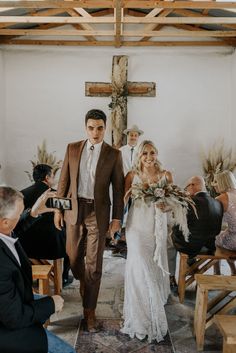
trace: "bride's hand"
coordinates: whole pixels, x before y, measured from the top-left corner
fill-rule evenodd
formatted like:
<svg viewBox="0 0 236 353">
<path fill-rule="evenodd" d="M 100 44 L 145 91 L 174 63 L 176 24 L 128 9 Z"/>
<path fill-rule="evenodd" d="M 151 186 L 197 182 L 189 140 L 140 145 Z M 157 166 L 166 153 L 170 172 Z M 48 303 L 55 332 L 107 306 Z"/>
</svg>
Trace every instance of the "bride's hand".
<svg viewBox="0 0 236 353">
<path fill-rule="evenodd" d="M 160 203 L 156 203 L 155 206 L 155 207 L 160 209 L 163 213 L 167 212 L 171 210 L 171 207 L 166 204 L 167 203 L 161 202 Z"/>
</svg>

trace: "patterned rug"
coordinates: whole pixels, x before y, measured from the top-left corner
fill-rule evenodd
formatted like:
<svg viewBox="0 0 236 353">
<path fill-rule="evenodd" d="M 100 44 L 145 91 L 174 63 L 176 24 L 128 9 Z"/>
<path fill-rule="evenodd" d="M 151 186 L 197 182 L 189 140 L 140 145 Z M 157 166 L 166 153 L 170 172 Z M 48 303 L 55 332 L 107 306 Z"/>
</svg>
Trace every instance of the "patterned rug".
<svg viewBox="0 0 236 353">
<path fill-rule="evenodd" d="M 117 352 L 122 353 L 130 353 L 134 352 L 143 353 L 151 353 L 155 352 L 160 353 L 172 353 L 174 352 L 170 338 L 168 333 L 164 341 L 157 343 L 152 343 L 150 344 L 146 341 L 141 341 L 137 339 L 130 339 L 128 335 L 122 334 L 120 331 L 120 319 L 108 319 L 98 319 L 99 327 L 100 331 L 97 333 L 89 333 L 86 328 L 82 319 L 78 332 L 75 349 L 77 353 L 113 353 Z"/>
</svg>

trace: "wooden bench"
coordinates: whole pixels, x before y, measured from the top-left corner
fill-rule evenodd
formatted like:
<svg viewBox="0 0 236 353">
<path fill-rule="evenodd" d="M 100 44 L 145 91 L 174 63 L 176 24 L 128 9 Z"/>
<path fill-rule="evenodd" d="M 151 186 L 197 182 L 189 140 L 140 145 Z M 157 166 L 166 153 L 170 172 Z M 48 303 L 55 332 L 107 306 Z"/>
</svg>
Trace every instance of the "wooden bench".
<svg viewBox="0 0 236 353">
<path fill-rule="evenodd" d="M 195 274 L 203 274 L 208 270 L 213 267 L 219 269 L 220 260 L 228 260 L 232 257 L 236 257 L 236 252 L 228 252 L 226 253 L 219 253 L 215 255 L 211 255 L 201 254 L 197 255 L 194 259 L 196 260 L 194 264 L 190 266 L 187 264 L 188 259 L 188 255 L 180 252 L 179 274 L 178 279 L 178 289 L 179 299 L 180 303 L 183 303 L 185 296 L 185 291 L 188 286 L 192 284 L 195 280 Z"/>
<path fill-rule="evenodd" d="M 54 294 L 60 294 L 62 289 L 62 263 L 63 259 L 61 257 L 60 259 L 52 260 L 53 261 L 52 265 L 48 260 L 40 259 L 30 259 L 32 265 L 48 265 L 52 266 L 52 269 L 50 273 L 50 279 L 54 284 Z"/>
<path fill-rule="evenodd" d="M 235 353 L 236 351 L 236 316 L 230 315 L 215 315 L 214 317 L 214 321 L 217 326 L 222 334 L 223 336 L 223 353 Z"/>
<path fill-rule="evenodd" d="M 196 274 L 195 277 L 197 284 L 197 292 L 195 308 L 194 317 L 194 333 L 196 337 L 197 349 L 199 351 L 203 350 L 205 330 L 213 324 L 214 320 L 214 314 L 226 314 L 232 309 L 236 307 L 236 296 L 229 296 L 230 293 L 236 291 L 236 276 L 212 275 L 208 275 Z M 219 291 L 217 295 L 208 301 L 208 290 L 214 290 Z"/>
<path fill-rule="evenodd" d="M 51 265 L 32 265 L 32 276 L 33 280 L 38 280 L 39 282 L 39 284 L 38 293 L 42 295 L 50 295 L 50 291 L 49 282 L 50 276 L 52 269 L 53 266 Z"/>
</svg>

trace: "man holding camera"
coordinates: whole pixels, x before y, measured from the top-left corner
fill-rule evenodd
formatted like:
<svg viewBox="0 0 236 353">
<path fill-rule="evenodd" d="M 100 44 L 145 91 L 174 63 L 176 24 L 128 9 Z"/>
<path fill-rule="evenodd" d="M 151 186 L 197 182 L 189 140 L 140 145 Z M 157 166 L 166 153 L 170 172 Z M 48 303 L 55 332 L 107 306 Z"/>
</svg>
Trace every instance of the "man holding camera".
<svg viewBox="0 0 236 353">
<path fill-rule="evenodd" d="M 66 237 L 65 228 L 59 231 L 54 224 L 54 215 L 47 211 L 31 228 L 24 232 L 20 240 L 21 244 L 29 258 L 53 260 L 55 259 L 64 258 L 62 281 L 64 287 L 68 285 L 73 281 L 73 277 L 69 275 L 70 265 L 68 256 L 66 253 Z M 33 176 L 34 184 L 20 191 L 24 194 L 25 209 L 31 208 L 40 195 L 50 188 L 54 187 L 55 179 L 52 167 L 46 164 L 37 164 L 33 169 Z M 55 204 L 49 207 L 55 207 L 56 198 L 53 198 Z"/>
<path fill-rule="evenodd" d="M 68 145 L 62 169 L 57 192 L 58 197 L 66 197 L 71 198 L 72 204 L 72 210 L 65 210 L 65 220 L 67 224 L 67 252 L 70 258 L 71 269 L 75 277 L 80 280 L 80 292 L 83 299 L 84 315 L 89 332 L 93 332 L 97 331 L 95 312 L 100 285 L 102 270 L 102 262 L 106 236 L 108 230 L 113 238 L 114 233 L 120 229 L 120 223 L 123 213 L 123 203 L 124 181 L 121 153 L 103 141 L 106 127 L 106 116 L 102 110 L 92 109 L 86 114 L 85 123 L 88 139 L 83 141 L 72 143 Z M 55 214 L 55 225 L 59 230 L 63 224 L 63 216 L 60 211 Z M 111 202 L 109 195 L 109 188 L 111 184 L 113 195 L 112 204 L 112 220 L 109 226 Z"/>
<path fill-rule="evenodd" d="M 75 353 L 75 349 L 50 332 L 44 329 L 43 325 L 48 318 L 55 312 L 61 311 L 63 307 L 64 301 L 62 297 L 58 295 L 50 296 L 45 296 L 35 299 L 32 290 L 32 272 L 30 263 L 26 255 L 17 238 L 21 236 L 25 231 L 40 219 L 40 214 L 47 212 L 54 211 L 45 206 L 46 200 L 51 196 L 55 196 L 53 192 L 47 191 L 41 195 L 32 208 L 23 213 L 24 207 L 23 194 L 16 190 L 6 186 L 0 186 L 0 295 L 0 352 L 5 353 Z"/>
</svg>

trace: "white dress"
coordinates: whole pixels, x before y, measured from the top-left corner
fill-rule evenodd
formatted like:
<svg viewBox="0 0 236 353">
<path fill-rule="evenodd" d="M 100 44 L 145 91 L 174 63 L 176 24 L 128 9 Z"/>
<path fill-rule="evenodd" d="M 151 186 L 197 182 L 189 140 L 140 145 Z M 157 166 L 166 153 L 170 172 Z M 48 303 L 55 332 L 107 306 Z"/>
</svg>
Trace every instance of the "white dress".
<svg viewBox="0 0 236 353">
<path fill-rule="evenodd" d="M 128 216 L 126 227 L 126 237 L 128 250 L 125 274 L 125 285 L 124 289 L 125 293 L 123 310 L 124 322 L 121 332 L 127 334 L 132 338 L 136 337 L 140 339 L 147 337 L 150 343 L 152 340 L 161 341 L 167 333 L 168 327 L 164 307 L 170 292 L 169 281 L 167 255 L 167 219 L 166 214 L 155 208 L 154 204 L 147 205 L 143 200 L 135 200 L 131 206 Z M 140 183 L 140 179 L 135 175 L 132 183 Z"/>
</svg>

